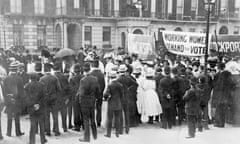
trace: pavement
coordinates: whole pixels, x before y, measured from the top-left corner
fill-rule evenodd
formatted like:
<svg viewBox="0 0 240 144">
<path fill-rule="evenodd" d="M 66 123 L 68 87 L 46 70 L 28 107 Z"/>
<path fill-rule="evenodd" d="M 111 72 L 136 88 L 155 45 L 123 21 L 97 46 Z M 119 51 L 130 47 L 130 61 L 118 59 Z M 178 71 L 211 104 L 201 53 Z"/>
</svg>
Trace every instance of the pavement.
<svg viewBox="0 0 240 144">
<path fill-rule="evenodd" d="M 106 130 L 104 127 L 98 128 L 98 139 L 96 140 L 91 139 L 91 144 L 239 144 L 240 140 L 238 136 L 240 136 L 240 127 L 235 127 L 227 124 L 225 128 L 217 128 L 210 125 L 210 129 L 202 132 L 197 132 L 195 138 L 191 139 L 186 139 L 187 133 L 187 127 L 186 125 L 174 127 L 172 130 L 167 130 L 160 128 L 160 123 L 156 123 L 152 125 L 148 124 L 142 124 L 138 127 L 132 128 L 131 127 L 130 132 L 127 136 L 126 134 L 122 135 L 117 139 L 114 134 L 114 130 L 113 129 L 112 137 L 108 138 L 104 137 Z M 13 124 L 12 137 L 8 137 L 4 134 L 6 134 L 6 127 L 7 123 L 5 113 L 2 116 L 2 128 L 3 132 L 4 140 L 0 141 L 0 144 L 28 144 L 30 126 L 29 117 L 27 116 L 21 117 L 21 128 L 25 135 L 20 137 L 15 137 L 14 121 Z M 61 136 L 55 137 L 56 136 L 46 137 L 48 141 L 48 144 L 80 144 L 83 142 L 79 142 L 78 139 L 83 137 L 83 131 L 77 132 L 70 130 L 64 133 L 60 126 Z M 39 135 L 36 135 L 36 144 L 40 144 L 40 140 Z M 61 118 L 59 117 L 60 123 L 61 125 Z"/>
</svg>

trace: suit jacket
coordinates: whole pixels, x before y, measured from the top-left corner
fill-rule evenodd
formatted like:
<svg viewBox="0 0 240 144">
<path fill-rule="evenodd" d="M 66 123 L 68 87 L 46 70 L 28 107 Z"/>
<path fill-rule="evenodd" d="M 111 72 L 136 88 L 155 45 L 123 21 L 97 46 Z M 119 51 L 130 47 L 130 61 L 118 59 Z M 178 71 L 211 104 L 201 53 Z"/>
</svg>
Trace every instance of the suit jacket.
<svg viewBox="0 0 240 144">
<path fill-rule="evenodd" d="M 32 81 L 28 83 L 24 86 L 24 87 L 27 99 L 27 103 L 28 109 L 29 114 L 32 115 L 38 116 L 39 115 L 44 114 L 44 105 L 45 101 L 44 96 L 44 90 L 43 92 L 44 85 L 41 83 L 37 81 Z M 34 110 L 34 106 L 35 104 L 39 104 L 40 106 L 39 110 Z"/>
<path fill-rule="evenodd" d="M 160 80 L 160 101 L 163 108 L 169 108 L 173 107 L 174 102 L 173 99 L 174 90 L 173 87 L 173 80 L 170 76 L 166 76 Z M 170 99 L 166 97 L 168 96 L 166 95 L 170 95 L 171 97 Z"/>
<path fill-rule="evenodd" d="M 231 93 L 233 90 L 235 86 L 235 84 L 232 79 L 231 77 L 231 73 L 227 71 L 224 71 L 217 74 L 214 80 L 215 82 L 213 90 L 212 101 L 213 106 L 215 106 L 219 104 L 231 104 L 232 102 L 232 97 Z"/>
<path fill-rule="evenodd" d="M 60 91 L 58 99 L 58 105 L 59 103 L 60 107 L 65 105 L 65 101 L 68 99 L 69 99 L 70 92 L 70 88 L 67 76 L 66 77 L 63 73 L 59 72 L 55 72 L 55 76 L 57 77 L 60 84 L 61 89 L 61 93 Z"/>
<path fill-rule="evenodd" d="M 88 74 L 80 80 L 80 86 L 78 92 L 79 100 L 81 107 L 86 108 L 95 108 L 95 104 L 96 100 L 100 98 L 100 89 L 97 78 L 89 74 Z"/>
<path fill-rule="evenodd" d="M 46 103 L 48 106 L 52 106 L 56 104 L 59 93 L 62 91 L 60 84 L 56 76 L 54 76 L 50 74 L 48 74 L 44 75 L 44 76 L 40 78 L 40 82 L 44 84 L 44 91 Z"/>
<path fill-rule="evenodd" d="M 21 111 L 21 100 L 24 99 L 24 87 L 22 78 L 16 74 L 10 74 L 4 81 L 4 87 L 5 95 L 4 95 L 6 107 L 6 113 L 16 113 Z"/>
<path fill-rule="evenodd" d="M 122 99 L 124 94 L 123 85 L 119 82 L 115 80 L 113 81 L 109 84 L 105 93 L 104 94 L 104 98 L 108 100 L 108 109 L 111 110 L 120 110 L 122 109 L 121 100 Z"/>
<path fill-rule="evenodd" d="M 158 94 L 159 98 L 160 96 L 160 90 L 159 92 L 160 85 L 160 81 L 164 76 L 161 74 L 157 74 L 154 78 L 156 82 L 156 86 L 157 90 L 156 90 Z"/>
<path fill-rule="evenodd" d="M 185 94 L 183 98 L 185 101 L 185 110 L 187 115 L 197 115 L 199 114 L 200 104 L 199 92 L 198 89 L 194 89 L 192 88 L 188 90 Z"/>
<path fill-rule="evenodd" d="M 98 81 L 100 89 L 100 91 L 101 97 L 103 94 L 103 92 L 105 88 L 105 80 L 104 75 L 101 71 L 100 69 L 94 69 L 90 74 L 96 77 Z"/>
<path fill-rule="evenodd" d="M 70 88 L 72 99 L 74 101 L 79 101 L 78 97 L 76 96 L 79 88 L 80 86 L 80 81 L 84 76 L 82 74 L 78 74 L 76 75 L 72 77 L 71 77 L 69 82 Z"/>
<path fill-rule="evenodd" d="M 137 82 L 133 80 L 133 79 L 128 76 L 124 75 L 122 75 L 116 80 L 119 82 L 123 85 L 124 93 L 122 100 L 122 104 L 128 104 L 129 102 L 129 93 L 130 95 L 129 91 L 129 88 L 133 86 L 138 86 Z"/>
</svg>

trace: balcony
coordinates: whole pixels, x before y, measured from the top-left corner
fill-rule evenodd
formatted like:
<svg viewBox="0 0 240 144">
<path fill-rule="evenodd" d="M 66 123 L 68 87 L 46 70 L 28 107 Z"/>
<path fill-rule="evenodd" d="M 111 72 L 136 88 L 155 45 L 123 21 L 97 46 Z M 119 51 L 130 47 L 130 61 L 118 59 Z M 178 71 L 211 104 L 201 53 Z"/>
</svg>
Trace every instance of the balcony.
<svg viewBox="0 0 240 144">
<path fill-rule="evenodd" d="M 224 19 L 228 19 L 229 21 L 229 19 L 233 20 L 234 19 L 239 20 L 240 16 L 240 12 L 238 11 L 234 12 L 224 12 L 220 13 L 219 18 Z"/>
</svg>

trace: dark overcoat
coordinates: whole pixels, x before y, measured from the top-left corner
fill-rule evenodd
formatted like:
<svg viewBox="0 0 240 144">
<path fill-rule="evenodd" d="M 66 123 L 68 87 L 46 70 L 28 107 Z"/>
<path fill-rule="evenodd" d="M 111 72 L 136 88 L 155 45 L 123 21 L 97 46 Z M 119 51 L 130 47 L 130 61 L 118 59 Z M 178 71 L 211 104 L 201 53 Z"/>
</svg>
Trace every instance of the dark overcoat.
<svg viewBox="0 0 240 144">
<path fill-rule="evenodd" d="M 214 81 L 212 100 L 212 104 L 214 107 L 219 104 L 231 104 L 232 100 L 231 92 L 232 92 L 235 86 L 235 84 L 232 79 L 231 77 L 231 73 L 227 71 L 222 71 L 224 72 L 220 72 L 215 76 Z"/>
<path fill-rule="evenodd" d="M 122 104 L 128 104 L 130 99 L 129 98 L 129 93 L 130 95 L 129 88 L 131 87 L 138 86 L 137 82 L 133 80 L 133 79 L 128 76 L 124 75 L 122 75 L 116 80 L 119 82 L 123 85 L 124 91 L 123 99 L 122 100 Z"/>
<path fill-rule="evenodd" d="M 89 74 L 88 74 L 80 80 L 80 86 L 78 91 L 79 101 L 80 104 L 82 108 L 95 108 L 95 103 L 97 99 L 99 99 L 100 88 L 98 82 L 97 78 Z"/>
<path fill-rule="evenodd" d="M 122 84 L 115 80 L 116 81 L 113 81 L 109 84 L 105 93 L 104 94 L 104 98 L 108 100 L 108 109 L 111 110 L 120 110 L 122 109 L 121 100 L 123 97 L 124 92 Z"/>
<path fill-rule="evenodd" d="M 170 76 L 166 76 L 160 80 L 160 90 L 159 88 L 160 94 L 160 101 L 163 108 L 169 108 L 173 107 L 174 103 L 173 95 L 174 93 L 173 84 L 173 80 Z M 167 95 L 170 95 L 171 98 L 167 98 Z"/>
<path fill-rule="evenodd" d="M 189 88 L 188 92 L 187 90 L 183 98 L 185 102 L 185 111 L 187 115 L 197 115 L 199 114 L 200 106 L 199 90 L 191 88 L 190 90 Z"/>
<path fill-rule="evenodd" d="M 105 81 L 104 74 L 102 73 L 100 69 L 94 69 L 90 74 L 96 77 L 99 84 L 100 89 L 100 93 L 101 95 L 100 96 L 102 97 L 104 89 L 105 89 Z"/>
<path fill-rule="evenodd" d="M 44 84 L 44 92 L 46 104 L 46 106 L 55 107 L 56 105 L 56 104 L 58 97 L 59 93 L 62 91 L 61 88 L 60 84 L 57 78 L 55 78 L 57 77 L 50 74 L 48 74 L 44 75 L 44 76 L 40 78 L 40 82 Z"/>
<path fill-rule="evenodd" d="M 25 98 L 24 95 L 24 87 L 22 78 L 16 74 L 10 74 L 4 81 L 4 89 L 5 93 L 4 95 L 6 108 L 5 111 L 7 113 L 16 113 L 21 112 L 21 106 L 22 108 L 21 101 Z"/>
<path fill-rule="evenodd" d="M 44 114 L 44 105 L 45 101 L 43 88 L 44 86 L 43 84 L 37 81 L 32 81 L 28 83 L 24 86 L 24 87 L 27 99 L 27 103 L 28 109 L 29 114 L 35 116 L 39 116 L 43 114 Z M 40 105 L 39 110 L 35 110 L 34 107 L 35 104 L 39 104 Z"/>
</svg>

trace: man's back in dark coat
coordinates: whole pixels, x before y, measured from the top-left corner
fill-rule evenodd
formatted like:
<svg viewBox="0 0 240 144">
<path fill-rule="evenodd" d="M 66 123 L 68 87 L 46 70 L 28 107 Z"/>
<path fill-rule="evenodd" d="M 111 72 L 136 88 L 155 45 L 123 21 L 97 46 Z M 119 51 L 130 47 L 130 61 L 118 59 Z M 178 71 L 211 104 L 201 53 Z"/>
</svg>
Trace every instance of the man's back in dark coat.
<svg viewBox="0 0 240 144">
<path fill-rule="evenodd" d="M 99 99 L 100 91 L 99 85 L 96 77 L 88 74 L 80 80 L 80 86 L 78 92 L 79 99 L 81 107 L 88 108 L 94 108 L 95 106 L 96 99 Z"/>
<path fill-rule="evenodd" d="M 36 81 L 32 81 L 26 84 L 24 87 L 26 94 L 27 99 L 28 111 L 30 115 L 34 115 L 38 116 L 39 115 L 44 114 L 44 104 L 45 102 L 43 89 L 44 85 L 41 83 L 35 80 Z M 39 110 L 35 111 L 34 108 L 35 103 L 40 105 Z"/>
<path fill-rule="evenodd" d="M 9 112 L 20 112 L 21 110 L 21 101 L 24 97 L 24 87 L 22 78 L 15 73 L 14 74 L 10 74 L 4 81 L 4 85 L 5 97 L 6 110 L 7 114 Z M 12 100 L 13 98 L 15 101 L 15 103 L 13 105 Z"/>
<path fill-rule="evenodd" d="M 59 82 L 57 78 L 54 76 L 50 74 L 48 74 L 44 75 L 44 76 L 40 78 L 40 82 L 44 84 L 44 92 L 47 104 L 49 105 L 56 104 L 56 102 L 58 95 L 61 91 L 61 87 Z"/>
<path fill-rule="evenodd" d="M 109 84 L 105 93 L 104 96 L 105 99 L 108 99 L 108 109 L 113 110 L 120 110 L 122 109 L 121 100 L 123 96 L 124 92 L 123 87 L 121 83 L 115 80 L 113 81 Z"/>
<path fill-rule="evenodd" d="M 129 92 L 129 88 L 133 86 L 138 86 L 137 82 L 133 80 L 133 79 L 128 76 L 124 75 L 122 75 L 116 80 L 119 82 L 123 85 L 124 91 L 124 96 L 122 100 L 122 104 L 123 103 L 127 104 L 129 101 L 129 96 L 128 98 Z"/>
<path fill-rule="evenodd" d="M 100 89 L 100 91 L 101 95 L 102 95 L 105 88 L 105 80 L 104 75 L 101 71 L 100 69 L 96 69 L 92 70 L 92 72 L 90 74 L 96 77 L 98 81 Z"/>
<path fill-rule="evenodd" d="M 167 108 L 169 108 L 173 106 L 173 95 L 174 91 L 172 86 L 173 84 L 173 80 L 170 76 L 167 76 L 163 77 L 160 81 L 160 94 L 161 98 L 160 99 L 162 107 Z M 168 98 L 168 95 L 170 95 L 170 98 Z"/>
</svg>

